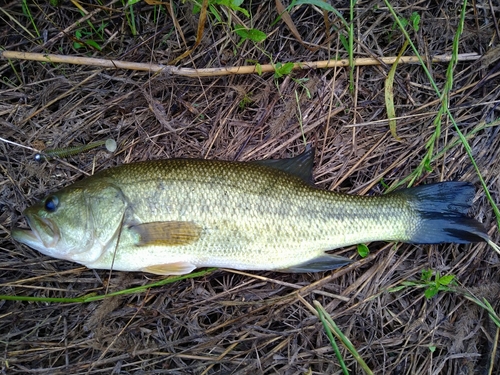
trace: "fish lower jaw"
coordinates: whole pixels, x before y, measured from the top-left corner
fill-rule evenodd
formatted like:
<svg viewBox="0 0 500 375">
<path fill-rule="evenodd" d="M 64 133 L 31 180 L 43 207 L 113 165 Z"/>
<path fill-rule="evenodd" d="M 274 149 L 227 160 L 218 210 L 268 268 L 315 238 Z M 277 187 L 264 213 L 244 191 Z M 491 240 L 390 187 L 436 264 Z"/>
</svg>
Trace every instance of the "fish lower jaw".
<svg viewBox="0 0 500 375">
<path fill-rule="evenodd" d="M 12 236 L 16 241 L 26 245 L 36 250 L 45 255 L 56 257 L 60 257 L 58 253 L 55 249 L 53 245 L 55 241 L 43 241 L 38 234 L 38 233 L 31 229 L 14 229 L 11 233 Z"/>
</svg>

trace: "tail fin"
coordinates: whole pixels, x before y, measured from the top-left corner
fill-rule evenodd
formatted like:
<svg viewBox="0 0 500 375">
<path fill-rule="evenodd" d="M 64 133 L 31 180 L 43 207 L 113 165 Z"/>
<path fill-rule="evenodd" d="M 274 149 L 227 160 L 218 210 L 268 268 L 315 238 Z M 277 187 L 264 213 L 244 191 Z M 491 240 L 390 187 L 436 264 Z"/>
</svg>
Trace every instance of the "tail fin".
<svg viewBox="0 0 500 375">
<path fill-rule="evenodd" d="M 475 191 L 474 187 L 471 183 L 454 181 L 456 182 L 445 182 L 425 185 L 394 192 L 405 197 L 410 203 L 413 209 L 420 213 L 420 221 L 416 226 L 415 230 L 408 242 L 413 243 L 465 243 L 485 241 L 491 243 L 489 236 L 481 223 L 470 217 L 466 216 L 471 206 Z"/>
</svg>

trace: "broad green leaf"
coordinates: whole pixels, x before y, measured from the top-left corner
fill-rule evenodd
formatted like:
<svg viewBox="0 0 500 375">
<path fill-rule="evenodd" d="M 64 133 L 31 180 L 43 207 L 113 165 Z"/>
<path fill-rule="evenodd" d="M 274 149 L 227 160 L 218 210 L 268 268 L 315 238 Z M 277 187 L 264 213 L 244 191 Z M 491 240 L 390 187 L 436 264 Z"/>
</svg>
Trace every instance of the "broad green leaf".
<svg viewBox="0 0 500 375">
<path fill-rule="evenodd" d="M 368 246 L 365 244 L 358 244 L 357 247 L 358 254 L 363 258 L 365 258 L 370 252 Z"/>
<path fill-rule="evenodd" d="M 219 13 L 214 5 L 209 4 L 209 7 L 210 11 L 214 17 L 215 17 L 218 22 L 219 23 L 223 23 L 221 15 Z"/>
<path fill-rule="evenodd" d="M 85 42 L 87 43 L 87 44 L 91 46 L 100 51 L 101 51 L 101 48 L 98 43 L 93 40 L 89 40 Z"/>
<path fill-rule="evenodd" d="M 260 42 L 266 39 L 267 35 L 263 32 L 257 29 L 248 29 L 241 27 L 233 29 L 235 30 L 233 31 L 240 36 L 243 40 L 243 41 L 248 39 L 256 43 Z"/>
<path fill-rule="evenodd" d="M 420 16 L 417 12 L 413 12 L 410 17 L 410 20 L 412 24 L 412 26 L 415 31 L 419 31 L 420 17 Z"/>
<path fill-rule="evenodd" d="M 284 64 L 278 62 L 275 66 L 275 75 L 274 73 L 275 78 L 281 78 L 282 76 L 290 74 L 294 66 L 294 63 L 290 62 L 288 62 Z"/>
<path fill-rule="evenodd" d="M 258 75 L 261 76 L 262 76 L 262 68 L 261 64 L 257 63 L 256 65 L 255 63 L 255 68 Z"/>
<path fill-rule="evenodd" d="M 225 6 L 236 11 L 243 13 L 246 17 L 250 17 L 250 16 L 249 12 L 245 9 L 241 8 L 240 6 L 243 2 L 244 1 L 234 0 L 218 0 L 214 1 L 214 4 Z"/>
<path fill-rule="evenodd" d="M 427 299 L 429 299 L 433 297 L 438 293 L 439 289 L 437 286 L 432 286 L 425 290 L 424 294 Z"/>
<path fill-rule="evenodd" d="M 454 280 L 455 276 L 453 275 L 447 275 L 445 276 L 441 277 L 436 281 L 441 285 L 448 285 Z"/>
</svg>

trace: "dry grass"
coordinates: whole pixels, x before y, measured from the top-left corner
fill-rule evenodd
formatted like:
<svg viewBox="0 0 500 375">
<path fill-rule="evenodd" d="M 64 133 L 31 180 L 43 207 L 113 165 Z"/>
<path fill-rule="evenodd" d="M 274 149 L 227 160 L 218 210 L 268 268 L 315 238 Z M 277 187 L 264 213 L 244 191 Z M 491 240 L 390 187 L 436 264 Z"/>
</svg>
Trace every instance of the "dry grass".
<svg viewBox="0 0 500 375">
<path fill-rule="evenodd" d="M 326 188 L 362 194 L 382 192 L 381 179 L 390 184 L 405 178 L 421 161 L 439 103 L 419 65 L 399 66 L 394 91 L 400 143 L 391 137 L 386 120 L 383 86 L 389 66 L 356 68 L 355 93 L 349 93 L 348 71 L 341 69 L 300 71 L 276 81 L 271 74 L 197 79 L 81 66 L 0 60 L 0 137 L 33 148 L 72 146 L 112 137 L 119 142 L 118 152 L 92 151 L 60 161 L 36 163 L 31 150 L 0 141 L 0 294 L 66 298 L 148 284 L 152 275 L 89 270 L 73 263 L 51 259 L 12 241 L 8 233 L 21 219 L 21 211 L 40 197 L 94 171 L 137 160 L 177 157 L 196 157 L 245 160 L 286 157 L 305 149 L 298 119 L 300 107 L 305 138 L 318 147 L 315 175 L 317 183 Z M 302 275 L 259 272 L 248 274 L 223 269 L 201 278 L 185 280 L 143 293 L 86 304 L 0 301 L 0 353 L 2 374 L 49 374 L 332 374 L 340 371 L 321 324 L 296 295 L 321 302 L 376 374 L 486 374 L 492 361 L 494 374 L 500 371 L 499 355 L 492 350 L 496 330 L 485 312 L 458 294 L 442 293 L 427 301 L 421 289 L 410 288 L 390 294 L 387 290 L 409 280 L 418 280 L 423 268 L 454 274 L 462 285 L 498 305 L 500 278 L 498 257 L 485 244 L 433 246 L 370 244 L 371 256 L 335 272 Z M 75 49 L 75 30 L 92 31 L 75 6 L 66 1 L 54 8 L 45 1 L 30 2 L 29 9 L 42 38 L 37 39 L 31 22 L 16 0 L 3 6 L 0 16 L 0 44 L 4 49 L 100 57 L 139 62 L 166 63 L 180 55 L 194 43 L 198 19 L 188 2 L 175 7 L 177 29 L 164 7 L 139 3 L 134 7 L 138 36 L 131 35 L 121 3 L 114 1 L 102 8 L 91 2 L 83 5 L 96 28 L 105 23 L 102 41 L 92 36 L 103 48 L 100 52 L 89 46 Z M 295 7 L 291 17 L 311 51 L 297 41 L 283 22 L 272 23 L 276 17 L 274 2 L 251 3 L 252 26 L 266 32 L 268 39 L 257 46 L 248 41 L 237 47 L 238 38 L 228 25 L 251 22 L 239 13 L 221 11 L 224 23 L 207 22 L 200 47 L 178 64 L 183 67 L 204 68 L 270 63 L 267 54 L 276 62 L 324 60 L 332 56 L 348 57 L 335 31 L 327 36 L 323 14 L 311 6 Z M 484 2 L 468 8 L 459 52 L 473 52 L 488 56 L 474 63 L 458 63 L 451 103 L 452 112 L 464 135 L 498 118 L 500 83 L 498 76 L 498 22 L 500 10 L 494 2 Z M 400 15 L 407 17 L 415 10 L 421 15 L 421 29 L 413 39 L 423 56 L 449 53 L 462 3 L 447 1 L 439 3 L 394 4 Z M 386 9 L 371 2 L 359 2 L 355 21 L 356 57 L 396 56 L 404 41 Z M 500 189 L 499 126 L 482 128 L 469 139 L 475 159 L 497 204 Z M 479 183 L 462 146 L 455 146 L 434 162 L 425 182 L 459 179 Z M 478 189 L 474 213 L 498 243 L 498 232 L 490 206 Z M 435 147 L 438 152 L 458 138 L 453 127 L 443 118 L 443 132 Z M 434 64 L 429 67 L 439 87 L 444 85 L 446 64 Z M 353 374 L 362 372 L 345 349 L 344 358 Z M 358 259 L 354 248 L 339 251 Z M 45 31 L 49 38 L 52 42 L 42 45 Z M 330 15 L 337 28 L 343 27 Z"/>
</svg>

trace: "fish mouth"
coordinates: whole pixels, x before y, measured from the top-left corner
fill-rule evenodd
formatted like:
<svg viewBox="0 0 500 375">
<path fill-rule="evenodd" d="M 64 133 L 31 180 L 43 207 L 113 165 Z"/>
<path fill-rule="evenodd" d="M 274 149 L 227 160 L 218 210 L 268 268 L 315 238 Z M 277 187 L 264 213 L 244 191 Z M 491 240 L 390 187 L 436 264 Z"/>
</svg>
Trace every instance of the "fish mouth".
<svg viewBox="0 0 500 375">
<path fill-rule="evenodd" d="M 60 231 L 56 224 L 50 219 L 40 217 L 36 215 L 29 216 L 25 216 L 30 229 L 23 229 L 17 228 L 13 229 L 11 235 L 17 241 L 25 244 L 42 252 L 46 250 L 55 248 L 60 238 Z"/>
<path fill-rule="evenodd" d="M 11 232 L 11 236 L 18 242 L 27 244 L 30 243 L 37 242 L 41 242 L 37 236 L 35 236 L 34 232 L 30 229 L 14 228 Z"/>
</svg>

